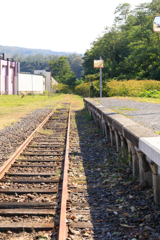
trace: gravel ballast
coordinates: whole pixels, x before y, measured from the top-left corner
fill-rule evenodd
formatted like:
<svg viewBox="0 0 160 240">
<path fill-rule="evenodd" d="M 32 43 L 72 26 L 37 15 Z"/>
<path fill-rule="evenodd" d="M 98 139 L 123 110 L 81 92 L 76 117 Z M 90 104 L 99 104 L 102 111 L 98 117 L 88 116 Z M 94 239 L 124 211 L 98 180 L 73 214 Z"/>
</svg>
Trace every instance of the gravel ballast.
<svg viewBox="0 0 160 240">
<path fill-rule="evenodd" d="M 69 190 L 68 195 L 68 210 L 67 219 L 69 226 L 68 236 L 67 240 L 95 239 L 102 240 L 130 240 L 147 239 L 151 240 L 160 239 L 160 207 L 154 203 L 153 194 L 153 189 L 146 184 L 142 186 L 139 182 L 138 178 L 134 176 L 127 160 L 123 160 L 120 153 L 116 153 L 116 147 L 111 146 L 106 140 L 101 131 L 95 124 L 87 112 L 87 110 L 81 110 L 83 111 L 72 112 L 71 121 L 70 146 L 69 163 L 70 161 L 69 172 L 69 181 L 68 186 Z M 78 228 L 77 224 L 84 224 L 85 228 Z"/>
<path fill-rule="evenodd" d="M 3 165 L 3 164 L 9 157 L 27 138 L 38 126 L 52 110 L 53 109 L 46 108 L 44 109 L 38 109 L 29 114 L 28 114 L 18 122 L 13 125 L 0 130 L 0 166 Z"/>
<path fill-rule="evenodd" d="M 122 114 L 130 118 L 135 122 L 136 122 L 152 130 L 153 131 L 160 131 L 160 120 L 159 122 L 160 116 L 160 104 L 149 103 L 143 102 L 139 102 L 131 100 L 122 100 L 118 98 L 101 98 L 103 99 L 97 98 L 98 99 L 94 99 L 99 102 L 103 105 L 110 109 L 117 111 L 121 114 Z"/>
</svg>

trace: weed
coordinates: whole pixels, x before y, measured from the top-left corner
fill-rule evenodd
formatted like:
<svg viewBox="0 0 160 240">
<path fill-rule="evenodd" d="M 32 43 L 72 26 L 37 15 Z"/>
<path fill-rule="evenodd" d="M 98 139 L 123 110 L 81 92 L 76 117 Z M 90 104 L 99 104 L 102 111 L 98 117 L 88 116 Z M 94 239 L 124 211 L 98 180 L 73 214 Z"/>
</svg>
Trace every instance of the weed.
<svg viewBox="0 0 160 240">
<path fill-rule="evenodd" d="M 52 135 L 54 133 L 52 132 L 54 131 L 50 130 L 41 129 L 36 132 L 43 134 Z"/>
<path fill-rule="evenodd" d="M 156 131 L 154 132 L 160 135 L 160 131 Z"/>
<path fill-rule="evenodd" d="M 87 121 L 94 120 L 92 116 L 90 115 L 89 114 L 87 111 L 85 111 L 84 116 L 86 119 L 83 121 Z"/>
<path fill-rule="evenodd" d="M 40 239 L 44 239 L 45 240 L 46 239 L 47 240 L 48 238 L 41 235 L 39 235 L 38 238 Z"/>
<path fill-rule="evenodd" d="M 60 170 L 56 172 L 56 176 L 60 176 L 61 171 Z"/>
<path fill-rule="evenodd" d="M 114 178 L 118 178 L 120 177 L 116 175 L 111 177 L 114 179 Z"/>
<path fill-rule="evenodd" d="M 25 159 L 25 157 L 20 155 L 19 154 L 18 159 Z"/>
<path fill-rule="evenodd" d="M 118 106 L 112 106 L 112 108 L 118 108 Z"/>
<path fill-rule="evenodd" d="M 139 176 L 133 176 L 133 174 L 130 178 L 130 180 L 134 182 L 138 177 Z"/>
<path fill-rule="evenodd" d="M 87 166 L 87 169 L 91 169 L 91 165 L 89 163 Z"/>
<path fill-rule="evenodd" d="M 61 118 L 59 117 L 54 117 L 54 116 L 51 118 L 56 120 L 57 118 L 57 120 Z"/>
<path fill-rule="evenodd" d="M 110 158 L 108 161 L 109 166 L 111 163 L 112 165 L 112 160 Z"/>
<path fill-rule="evenodd" d="M 128 154 L 127 149 L 123 149 L 121 148 L 117 156 L 117 161 L 120 162 L 125 163 L 123 164 L 128 164 L 129 162 L 130 160 L 131 162 L 131 155 Z M 123 159 L 122 157 L 123 155 Z"/>
<path fill-rule="evenodd" d="M 124 111 L 135 111 L 139 109 L 134 108 L 128 108 L 124 106 L 124 107 L 119 109 L 119 110 Z"/>
<path fill-rule="evenodd" d="M 81 166 L 79 169 L 80 172 L 83 172 L 84 170 L 83 166 L 82 168 Z"/>
</svg>

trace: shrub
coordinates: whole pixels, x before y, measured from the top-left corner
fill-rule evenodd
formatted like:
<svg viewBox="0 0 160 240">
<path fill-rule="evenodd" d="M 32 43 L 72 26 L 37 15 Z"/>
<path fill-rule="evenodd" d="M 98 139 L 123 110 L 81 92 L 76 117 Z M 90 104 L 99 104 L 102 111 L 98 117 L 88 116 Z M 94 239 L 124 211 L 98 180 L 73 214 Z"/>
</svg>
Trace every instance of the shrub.
<svg viewBox="0 0 160 240">
<path fill-rule="evenodd" d="M 81 83 L 83 84 L 79 84 L 79 85 L 75 87 L 75 93 L 79 95 L 83 95 L 81 96 L 85 97 L 89 96 L 89 84 L 87 83 Z"/>
<path fill-rule="evenodd" d="M 156 91 L 154 90 L 160 91 L 160 82 L 155 80 L 127 80 L 119 81 L 115 80 L 111 80 L 107 82 L 106 85 L 108 88 L 108 96 L 118 96 L 116 95 L 123 96 L 142 96 L 142 93 L 146 91 Z M 155 92 L 151 94 L 153 95 L 157 95 Z"/>
<path fill-rule="evenodd" d="M 102 95 L 103 97 L 122 96 L 131 96 L 136 97 L 140 96 L 149 97 L 155 97 L 155 98 L 159 97 L 160 85 L 160 81 L 152 80 L 118 80 L 110 79 L 102 82 Z M 75 91 L 76 94 L 84 96 L 84 97 L 89 96 L 89 83 L 83 83 L 76 86 Z M 91 97 L 99 97 L 100 95 L 100 85 L 99 80 L 94 80 L 90 85 L 90 89 Z"/>
<path fill-rule="evenodd" d="M 160 92 L 156 90 L 152 90 L 146 91 L 146 90 L 143 92 L 141 92 L 137 95 L 140 97 L 147 97 L 150 98 L 148 97 L 156 98 L 160 98 Z"/>
<path fill-rule="evenodd" d="M 64 93 L 70 93 L 71 89 L 70 91 L 69 85 L 66 85 L 62 84 L 61 92 Z"/>
</svg>

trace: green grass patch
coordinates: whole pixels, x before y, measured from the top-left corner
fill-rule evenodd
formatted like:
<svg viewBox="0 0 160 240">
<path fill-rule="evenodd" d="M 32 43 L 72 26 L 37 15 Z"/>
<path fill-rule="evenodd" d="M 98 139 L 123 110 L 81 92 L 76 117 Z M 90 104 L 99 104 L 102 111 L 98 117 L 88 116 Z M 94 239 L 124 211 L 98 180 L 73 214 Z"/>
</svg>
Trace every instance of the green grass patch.
<svg viewBox="0 0 160 240">
<path fill-rule="evenodd" d="M 85 120 L 83 121 L 89 121 L 93 120 L 93 117 L 90 115 L 89 114 L 86 110 L 84 114 Z"/>
<path fill-rule="evenodd" d="M 119 110 L 124 111 L 135 111 L 139 109 L 134 108 L 129 108 L 125 106 L 122 106 L 124 107 L 119 109 Z"/>
<path fill-rule="evenodd" d="M 53 131 L 48 129 L 49 130 L 41 129 L 37 131 L 39 133 L 48 135 L 52 135 L 53 133 Z"/>
<path fill-rule="evenodd" d="M 154 132 L 160 135 L 160 131 L 156 131 Z"/>
<path fill-rule="evenodd" d="M 47 107 L 49 104 L 51 109 L 54 109 L 58 102 L 62 101 L 64 97 L 64 93 L 60 95 L 48 98 L 44 95 L 34 95 L 34 99 L 32 96 L 28 95 L 23 98 L 20 97 L 22 96 L 12 95 L 1 95 L 0 98 L 0 129 L 1 129 L 12 124 L 16 122 L 21 118 L 25 117 L 25 115 L 32 112 L 37 109 L 44 108 L 49 108 Z"/>
<path fill-rule="evenodd" d="M 82 109 L 84 106 L 82 97 L 71 94 L 62 94 L 58 95 L 52 95 L 48 97 L 48 95 L 34 95 L 34 97 L 31 96 L 33 95 L 26 95 L 25 97 L 21 98 L 21 96 L 15 95 L 0 95 L 0 129 L 15 123 L 15 122 L 20 121 L 20 119 L 24 117 L 28 114 L 32 112 L 37 109 L 44 108 L 48 108 L 53 109 L 62 101 L 67 103 L 71 102 L 72 106 L 72 108 L 76 108 Z"/>
</svg>

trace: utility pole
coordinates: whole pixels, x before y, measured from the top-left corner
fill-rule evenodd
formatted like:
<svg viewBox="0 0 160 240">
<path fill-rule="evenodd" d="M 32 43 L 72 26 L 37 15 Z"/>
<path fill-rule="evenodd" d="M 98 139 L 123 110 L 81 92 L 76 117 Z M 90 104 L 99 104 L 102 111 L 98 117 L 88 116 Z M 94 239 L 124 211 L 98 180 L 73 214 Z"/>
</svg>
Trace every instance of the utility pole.
<svg viewBox="0 0 160 240">
<path fill-rule="evenodd" d="M 33 85 L 33 76 L 31 76 L 32 82 L 32 97 L 34 98 Z"/>
<path fill-rule="evenodd" d="M 90 76 L 89 78 L 89 99 L 90 97 Z"/>
<path fill-rule="evenodd" d="M 102 68 L 100 68 L 100 98 L 102 98 Z M 102 57 L 100 55 L 100 60 L 102 60 Z"/>
</svg>

